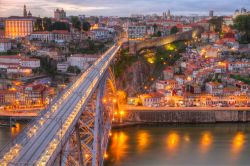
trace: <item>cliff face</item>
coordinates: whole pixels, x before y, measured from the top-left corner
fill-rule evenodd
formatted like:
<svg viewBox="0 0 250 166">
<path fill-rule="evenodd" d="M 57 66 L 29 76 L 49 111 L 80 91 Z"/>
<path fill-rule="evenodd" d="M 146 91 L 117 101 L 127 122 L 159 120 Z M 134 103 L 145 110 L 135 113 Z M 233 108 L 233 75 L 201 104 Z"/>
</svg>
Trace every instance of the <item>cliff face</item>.
<svg viewBox="0 0 250 166">
<path fill-rule="evenodd" d="M 118 89 L 122 89 L 123 90 L 130 96 L 132 96 L 138 93 L 143 89 L 144 85 L 145 82 L 147 81 L 150 74 L 151 68 L 147 63 L 142 60 L 138 60 L 132 64 L 127 68 L 124 71 L 117 79 L 116 77 L 116 84 Z"/>
</svg>

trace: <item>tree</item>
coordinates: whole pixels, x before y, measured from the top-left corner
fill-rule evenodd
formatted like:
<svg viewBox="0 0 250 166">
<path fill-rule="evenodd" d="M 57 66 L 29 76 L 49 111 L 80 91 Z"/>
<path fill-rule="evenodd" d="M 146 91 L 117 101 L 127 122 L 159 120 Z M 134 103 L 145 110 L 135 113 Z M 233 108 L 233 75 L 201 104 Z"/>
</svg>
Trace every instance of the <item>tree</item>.
<svg viewBox="0 0 250 166">
<path fill-rule="evenodd" d="M 157 29 L 157 25 L 155 23 L 153 26 L 154 31 L 155 33 Z"/>
<path fill-rule="evenodd" d="M 51 18 L 45 17 L 44 17 L 42 21 L 43 23 L 43 30 L 47 31 L 51 31 L 52 29 L 52 22 Z"/>
<path fill-rule="evenodd" d="M 55 30 L 68 30 L 69 32 L 70 27 L 69 29 L 69 24 L 64 22 L 56 22 L 52 24 L 52 29 Z"/>
<path fill-rule="evenodd" d="M 157 33 L 157 37 L 161 37 L 162 34 L 161 31 L 158 31 Z"/>
<path fill-rule="evenodd" d="M 91 26 L 89 22 L 85 21 L 82 23 L 82 29 L 85 31 L 89 31 Z"/>
<path fill-rule="evenodd" d="M 34 30 L 37 31 L 43 31 L 43 22 L 42 18 L 37 18 L 35 21 L 34 26 Z"/>
<path fill-rule="evenodd" d="M 78 17 L 77 16 L 73 16 L 72 15 L 71 20 L 73 27 L 79 30 L 81 30 L 81 23 Z"/>
<path fill-rule="evenodd" d="M 68 72 L 78 74 L 82 71 L 76 66 L 69 66 L 68 68 Z"/>
<path fill-rule="evenodd" d="M 171 34 L 176 34 L 178 32 L 178 28 L 175 26 L 171 28 L 170 33 Z"/>
<path fill-rule="evenodd" d="M 224 17 L 213 17 L 213 18 L 209 20 L 209 21 L 211 28 L 213 31 L 221 33 L 222 32 L 223 18 Z"/>
<path fill-rule="evenodd" d="M 236 18 L 234 21 L 234 27 L 239 31 L 241 36 L 240 38 L 240 42 L 244 44 L 250 43 L 250 15 L 241 15 L 237 17 Z"/>
</svg>

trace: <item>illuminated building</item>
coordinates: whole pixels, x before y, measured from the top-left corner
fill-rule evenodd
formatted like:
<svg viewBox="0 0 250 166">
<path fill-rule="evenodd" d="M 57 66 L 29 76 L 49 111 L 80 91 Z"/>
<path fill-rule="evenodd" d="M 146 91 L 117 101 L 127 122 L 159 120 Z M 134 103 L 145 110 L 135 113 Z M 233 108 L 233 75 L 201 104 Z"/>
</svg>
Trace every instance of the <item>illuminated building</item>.
<svg viewBox="0 0 250 166">
<path fill-rule="evenodd" d="M 63 10 L 57 9 L 54 11 L 54 18 L 57 20 L 65 19 L 66 17 L 66 12 L 62 9 Z"/>
<path fill-rule="evenodd" d="M 19 17 L 13 16 L 15 17 L 10 17 L 5 20 L 5 36 L 6 38 L 10 38 L 14 39 L 15 38 L 24 37 L 31 34 L 33 32 L 34 22 L 35 21 L 34 18 L 30 17 Z"/>
<path fill-rule="evenodd" d="M 129 26 L 128 29 L 128 38 L 131 40 L 143 40 L 145 37 L 147 32 L 146 27 L 147 26 Z"/>
</svg>

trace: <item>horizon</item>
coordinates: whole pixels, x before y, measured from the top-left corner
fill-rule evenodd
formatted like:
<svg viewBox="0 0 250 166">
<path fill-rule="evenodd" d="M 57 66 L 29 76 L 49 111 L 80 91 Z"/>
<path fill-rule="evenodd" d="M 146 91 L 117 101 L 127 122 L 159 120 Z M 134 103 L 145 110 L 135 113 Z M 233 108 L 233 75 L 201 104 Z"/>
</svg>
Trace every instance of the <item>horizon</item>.
<svg viewBox="0 0 250 166">
<path fill-rule="evenodd" d="M 232 0 L 229 4 L 226 0 L 222 0 L 219 2 L 215 0 L 205 0 L 201 2 L 198 0 L 181 0 L 177 2 L 173 2 L 169 3 L 171 0 L 156 0 L 153 2 L 149 0 L 135 0 L 128 2 L 124 0 L 105 0 L 107 1 L 100 0 L 96 0 L 92 1 L 88 0 L 80 1 L 82 0 L 63 0 L 59 2 L 58 0 L 48 1 L 50 0 L 43 0 L 38 2 L 34 0 L 20 0 L 17 4 L 17 0 L 1 0 L 0 5 L 0 17 L 19 16 L 23 16 L 23 6 L 26 5 L 28 11 L 32 11 L 31 12 L 33 16 L 48 17 L 53 17 L 53 13 L 55 9 L 59 8 L 63 8 L 66 12 L 68 16 L 80 15 L 93 16 L 112 16 L 125 17 L 130 16 L 133 14 L 140 14 L 145 15 L 156 14 L 161 15 L 169 9 L 172 15 L 176 15 L 189 16 L 194 15 L 203 16 L 207 16 L 210 10 L 214 11 L 215 15 L 232 15 L 236 9 L 245 8 L 250 5 L 250 1 L 246 0 L 242 0 L 240 4 L 237 0 Z M 139 4 L 143 7 L 136 8 Z"/>
</svg>

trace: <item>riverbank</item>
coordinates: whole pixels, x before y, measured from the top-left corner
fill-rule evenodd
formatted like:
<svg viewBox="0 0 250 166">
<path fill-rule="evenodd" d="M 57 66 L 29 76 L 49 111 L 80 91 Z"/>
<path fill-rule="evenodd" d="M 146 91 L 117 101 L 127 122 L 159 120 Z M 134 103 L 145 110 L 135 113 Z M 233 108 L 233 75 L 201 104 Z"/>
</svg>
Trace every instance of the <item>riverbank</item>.
<svg viewBox="0 0 250 166">
<path fill-rule="evenodd" d="M 119 127 L 123 127 L 132 126 L 139 124 L 145 124 L 168 123 L 220 123 L 231 122 L 229 123 L 246 122 L 250 122 L 250 107 L 220 107 L 216 108 L 202 107 L 183 107 L 185 108 L 171 107 L 154 108 L 146 107 L 129 107 L 122 107 L 125 111 L 125 115 L 123 118 L 124 124 L 120 125 L 115 125 L 115 128 Z"/>
</svg>

